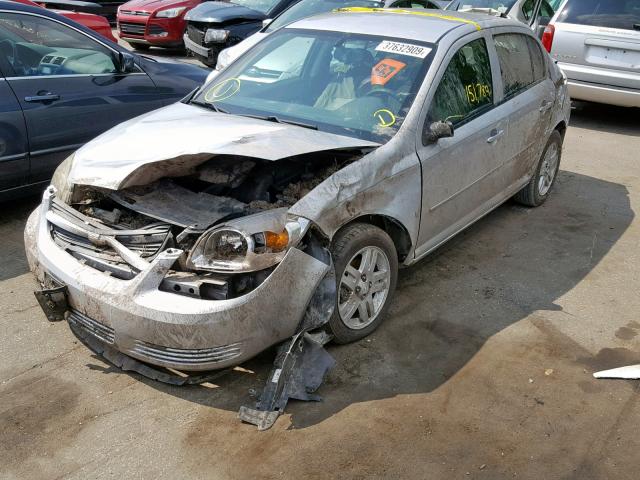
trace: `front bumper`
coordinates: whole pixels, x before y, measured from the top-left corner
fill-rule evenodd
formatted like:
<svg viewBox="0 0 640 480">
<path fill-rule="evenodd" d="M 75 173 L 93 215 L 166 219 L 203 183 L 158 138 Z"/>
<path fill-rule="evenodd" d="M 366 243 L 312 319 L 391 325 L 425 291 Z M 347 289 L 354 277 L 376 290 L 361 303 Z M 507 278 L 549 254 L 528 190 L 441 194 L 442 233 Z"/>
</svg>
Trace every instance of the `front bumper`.
<svg viewBox="0 0 640 480">
<path fill-rule="evenodd" d="M 213 62 L 217 61 L 217 58 L 221 51 L 228 47 L 228 42 L 216 44 L 211 44 L 211 46 L 204 46 L 190 38 L 188 33 L 184 33 L 183 40 L 186 49 L 202 57 L 206 58 L 209 62 Z"/>
<path fill-rule="evenodd" d="M 138 15 L 124 15 L 119 15 L 117 24 L 119 37 L 128 42 L 159 46 L 171 46 L 182 45 L 183 35 L 186 25 L 183 17 L 171 18 L 159 18 L 151 16 L 146 17 L 142 17 Z"/>
<path fill-rule="evenodd" d="M 55 213 L 50 211 L 52 191 L 48 190 L 44 193 L 42 205 L 30 215 L 25 231 L 25 243 L 30 266 L 43 285 L 49 278 L 66 286 L 70 311 L 67 316 L 69 323 L 125 354 L 153 365 L 191 371 L 218 369 L 236 365 L 294 334 L 317 287 L 330 270 L 330 266 L 296 248 L 292 248 L 267 279 L 254 290 L 243 296 L 227 300 L 203 300 L 159 290 L 159 285 L 182 251 L 173 249 L 163 251 L 131 280 L 121 280 L 81 263 L 54 243 L 50 231 L 50 222 L 56 222 Z"/>
</svg>

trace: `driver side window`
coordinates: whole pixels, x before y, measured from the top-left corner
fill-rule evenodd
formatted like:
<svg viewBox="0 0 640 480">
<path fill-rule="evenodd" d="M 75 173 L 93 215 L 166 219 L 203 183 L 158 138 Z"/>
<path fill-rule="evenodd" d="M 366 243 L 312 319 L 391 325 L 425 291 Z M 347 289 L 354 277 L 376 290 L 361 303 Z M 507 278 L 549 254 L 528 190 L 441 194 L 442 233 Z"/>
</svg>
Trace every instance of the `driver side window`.
<svg viewBox="0 0 640 480">
<path fill-rule="evenodd" d="M 26 77 L 49 75 L 78 75 L 116 73 L 117 70 L 113 52 L 109 49 L 88 37 L 64 25 L 47 18 L 37 16 L 11 13 L 2 13 L 0 17 L 0 52 L 7 60 L 13 70 L 13 76 Z"/>
<path fill-rule="evenodd" d="M 454 126 L 462 124 L 480 114 L 493 104 L 493 99 L 491 67 L 485 39 L 477 39 L 461 47 L 452 58 L 442 78 L 432 101 L 428 116 L 429 123 L 437 121 L 451 121 Z"/>
</svg>

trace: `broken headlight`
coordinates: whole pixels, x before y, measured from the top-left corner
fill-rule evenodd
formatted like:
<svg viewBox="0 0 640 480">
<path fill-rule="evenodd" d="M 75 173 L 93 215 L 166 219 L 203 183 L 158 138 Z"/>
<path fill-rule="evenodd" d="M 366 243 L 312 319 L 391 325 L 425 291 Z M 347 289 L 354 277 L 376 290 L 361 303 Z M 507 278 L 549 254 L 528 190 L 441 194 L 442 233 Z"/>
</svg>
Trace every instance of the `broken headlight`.
<svg viewBox="0 0 640 480">
<path fill-rule="evenodd" d="M 56 194 L 57 198 L 66 203 L 70 203 L 73 190 L 73 184 L 69 180 L 69 175 L 73 164 L 75 153 L 65 159 L 56 169 L 51 180 L 51 184 L 56 190 Z"/>
<path fill-rule="evenodd" d="M 288 214 L 285 207 L 237 219 L 215 227 L 204 233 L 196 242 L 187 260 L 187 264 L 191 269 L 219 272 L 249 272 L 261 270 L 277 264 L 283 259 L 288 250 L 298 244 L 308 229 L 310 222 L 304 218 Z"/>
</svg>

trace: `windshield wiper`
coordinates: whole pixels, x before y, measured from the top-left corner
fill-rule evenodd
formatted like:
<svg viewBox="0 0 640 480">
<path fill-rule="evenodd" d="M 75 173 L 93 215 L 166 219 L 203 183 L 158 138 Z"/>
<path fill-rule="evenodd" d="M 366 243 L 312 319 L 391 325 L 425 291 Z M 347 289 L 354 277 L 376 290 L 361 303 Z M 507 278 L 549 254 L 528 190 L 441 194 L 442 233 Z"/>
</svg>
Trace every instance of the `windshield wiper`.
<svg viewBox="0 0 640 480">
<path fill-rule="evenodd" d="M 273 115 L 268 115 L 262 116 L 264 115 L 244 114 L 238 114 L 238 115 L 272 122 L 277 123 L 285 124 L 289 124 L 306 128 L 314 130 L 318 130 L 318 127 L 315 125 L 297 121 L 285 120 Z"/>
<path fill-rule="evenodd" d="M 197 105 L 206 108 L 210 109 L 218 113 L 228 114 L 229 112 L 217 106 L 213 103 L 206 102 L 202 102 L 191 100 L 189 103 Z"/>
</svg>

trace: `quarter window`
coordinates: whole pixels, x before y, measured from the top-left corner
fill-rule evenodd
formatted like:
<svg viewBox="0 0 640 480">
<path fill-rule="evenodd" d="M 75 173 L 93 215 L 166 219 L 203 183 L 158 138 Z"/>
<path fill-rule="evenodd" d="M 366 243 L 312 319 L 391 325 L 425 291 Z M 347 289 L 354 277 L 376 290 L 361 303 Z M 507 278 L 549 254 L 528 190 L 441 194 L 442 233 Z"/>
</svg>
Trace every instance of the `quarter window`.
<svg viewBox="0 0 640 480">
<path fill-rule="evenodd" d="M 540 80 L 546 75 L 546 70 L 544 67 L 544 61 L 538 46 L 530 37 L 520 34 L 503 34 L 494 36 L 497 53 L 499 60 L 504 89 L 506 98 L 513 96 Z"/>
<path fill-rule="evenodd" d="M 481 113 L 493 104 L 493 95 L 491 69 L 487 48 L 484 39 L 477 39 L 461 47 L 451 60 L 435 93 L 428 117 L 430 122 L 437 121 L 451 121 L 454 125 L 458 125 Z"/>
<path fill-rule="evenodd" d="M 0 55 L 4 55 L 11 67 L 15 76 L 26 77 L 46 75 L 67 75 L 117 73 L 113 54 L 111 50 L 88 37 L 66 26 L 42 17 L 9 13 L 2 13 L 0 17 Z"/>
<path fill-rule="evenodd" d="M 545 78 L 547 70 L 546 65 L 545 59 L 538 43 L 532 38 L 527 36 L 526 40 L 528 44 L 531 56 L 534 81 L 534 83 L 539 81 Z"/>
</svg>

